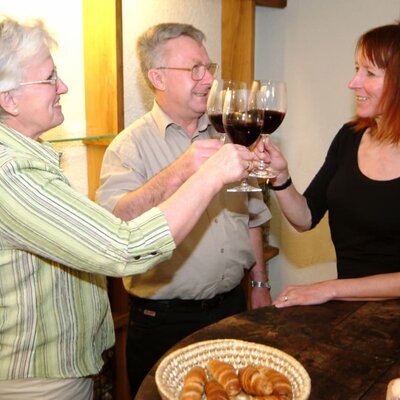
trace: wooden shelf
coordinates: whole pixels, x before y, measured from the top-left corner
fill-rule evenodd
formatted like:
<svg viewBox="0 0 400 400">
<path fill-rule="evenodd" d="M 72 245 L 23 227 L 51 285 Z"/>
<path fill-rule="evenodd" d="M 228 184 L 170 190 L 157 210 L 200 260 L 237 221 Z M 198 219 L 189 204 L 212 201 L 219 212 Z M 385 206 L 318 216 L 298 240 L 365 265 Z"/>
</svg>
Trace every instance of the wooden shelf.
<svg viewBox="0 0 400 400">
<path fill-rule="evenodd" d="M 285 8 L 287 5 L 287 0 L 256 0 L 256 5 L 271 7 L 278 8 Z"/>
<path fill-rule="evenodd" d="M 266 262 L 273 258 L 274 257 L 279 254 L 279 248 L 266 244 L 264 247 L 264 258 Z"/>
</svg>

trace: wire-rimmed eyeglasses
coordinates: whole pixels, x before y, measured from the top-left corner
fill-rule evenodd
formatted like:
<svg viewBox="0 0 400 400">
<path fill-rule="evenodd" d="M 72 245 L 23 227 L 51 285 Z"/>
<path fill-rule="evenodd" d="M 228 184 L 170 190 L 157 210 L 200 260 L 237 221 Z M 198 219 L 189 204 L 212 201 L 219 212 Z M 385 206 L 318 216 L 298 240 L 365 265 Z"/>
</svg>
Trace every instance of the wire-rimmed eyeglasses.
<svg viewBox="0 0 400 400">
<path fill-rule="evenodd" d="M 20 83 L 20 86 L 22 86 L 34 84 L 45 84 L 56 85 L 58 81 L 58 78 L 57 71 L 55 68 L 54 70 L 49 78 L 45 80 L 29 81 Z"/>
<path fill-rule="evenodd" d="M 175 67 L 159 67 L 154 69 L 165 69 L 187 71 L 191 72 L 191 78 L 195 81 L 199 81 L 203 79 L 207 70 L 209 72 L 214 76 L 214 78 L 219 66 L 217 63 L 212 63 L 208 64 L 197 64 L 192 67 L 193 68 Z"/>
</svg>

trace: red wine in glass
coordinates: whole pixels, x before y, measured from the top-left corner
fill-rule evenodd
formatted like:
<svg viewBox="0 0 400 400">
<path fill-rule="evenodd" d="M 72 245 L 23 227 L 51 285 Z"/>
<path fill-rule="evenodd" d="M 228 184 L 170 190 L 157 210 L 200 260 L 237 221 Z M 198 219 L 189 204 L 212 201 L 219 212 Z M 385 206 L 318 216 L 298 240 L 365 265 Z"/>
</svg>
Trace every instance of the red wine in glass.
<svg viewBox="0 0 400 400">
<path fill-rule="evenodd" d="M 237 88 L 233 87 L 229 87 L 226 92 L 223 110 L 223 124 L 226 132 L 233 143 L 242 145 L 248 147 L 252 145 L 258 138 L 261 133 L 264 120 L 263 121 L 264 114 L 263 109 L 257 107 L 258 105 L 259 94 L 242 87 Z M 228 189 L 229 192 L 246 192 L 261 191 L 260 188 L 249 185 L 248 180 L 243 180 L 240 185 L 233 188 Z"/>
<path fill-rule="evenodd" d="M 218 138 L 223 144 L 225 141 L 225 131 L 222 120 L 223 106 L 225 97 L 226 89 L 230 82 L 219 79 L 215 79 L 212 84 L 207 100 L 207 114 L 211 123 L 215 130 L 218 134 Z M 211 137 L 215 137 L 211 131 Z"/>
<path fill-rule="evenodd" d="M 235 118 L 235 113 L 231 114 L 227 116 L 227 124 L 225 125 L 225 129 L 233 143 L 242 145 L 248 147 L 252 145 L 256 141 L 260 134 L 263 123 L 263 110 L 249 110 L 244 118 L 240 118 L 240 113 Z"/>
<path fill-rule="evenodd" d="M 209 113 L 208 115 L 211 123 L 217 132 L 221 133 L 225 133 L 225 131 L 222 120 L 222 112 L 218 112 L 220 113 Z"/>
<path fill-rule="evenodd" d="M 255 80 L 252 85 L 252 90 L 260 93 L 260 99 L 261 107 L 264 112 L 264 121 L 262 131 L 263 142 L 266 140 L 267 135 L 271 134 L 276 131 L 284 119 L 286 114 L 287 104 L 287 94 L 285 81 L 261 81 Z M 268 168 L 265 164 L 263 160 L 261 160 L 257 169 L 249 175 L 265 179 L 270 179 L 276 177 L 275 172 Z"/>
<path fill-rule="evenodd" d="M 274 132 L 281 124 L 284 118 L 286 113 L 284 112 L 273 110 L 264 110 L 264 121 L 262 131 L 263 134 L 270 134 Z"/>
</svg>

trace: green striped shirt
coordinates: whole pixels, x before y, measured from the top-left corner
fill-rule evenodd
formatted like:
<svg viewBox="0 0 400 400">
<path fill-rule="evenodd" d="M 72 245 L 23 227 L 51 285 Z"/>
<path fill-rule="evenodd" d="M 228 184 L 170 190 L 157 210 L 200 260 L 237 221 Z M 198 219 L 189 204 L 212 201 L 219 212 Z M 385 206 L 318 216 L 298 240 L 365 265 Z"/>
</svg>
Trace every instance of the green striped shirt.
<svg viewBox="0 0 400 400">
<path fill-rule="evenodd" d="M 123 222 L 84 196 L 71 188 L 59 165 L 59 154 L 46 143 L 32 140 L 0 123 L 0 379 L 15 379 L 35 377 L 55 378 L 78 377 L 96 374 L 103 364 L 101 353 L 114 344 L 114 332 L 107 291 L 105 275 L 116 276 L 126 276 L 144 272 L 160 262 L 170 258 L 175 247 L 166 219 L 159 209 L 154 208 L 132 221 Z"/>
</svg>

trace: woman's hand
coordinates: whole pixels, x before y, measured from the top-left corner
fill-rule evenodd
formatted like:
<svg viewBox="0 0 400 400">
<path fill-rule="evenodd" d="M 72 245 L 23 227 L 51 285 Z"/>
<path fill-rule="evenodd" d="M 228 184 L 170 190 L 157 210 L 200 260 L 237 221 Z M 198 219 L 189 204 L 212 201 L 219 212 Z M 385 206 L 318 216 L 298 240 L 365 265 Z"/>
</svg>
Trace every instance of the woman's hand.
<svg viewBox="0 0 400 400">
<path fill-rule="evenodd" d="M 278 148 L 273 144 L 268 135 L 265 140 L 259 140 L 253 150 L 259 160 L 263 160 L 277 175 L 277 179 L 278 181 L 281 174 L 282 176 L 282 181 L 286 180 L 289 174 L 288 169 L 287 161 L 286 160 Z"/>
<path fill-rule="evenodd" d="M 281 308 L 298 305 L 313 305 L 320 304 L 324 303 L 333 299 L 333 295 L 330 286 L 330 281 L 326 281 L 317 283 L 305 285 L 292 285 L 287 287 L 278 295 L 273 303 L 277 308 Z"/>
</svg>

